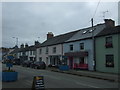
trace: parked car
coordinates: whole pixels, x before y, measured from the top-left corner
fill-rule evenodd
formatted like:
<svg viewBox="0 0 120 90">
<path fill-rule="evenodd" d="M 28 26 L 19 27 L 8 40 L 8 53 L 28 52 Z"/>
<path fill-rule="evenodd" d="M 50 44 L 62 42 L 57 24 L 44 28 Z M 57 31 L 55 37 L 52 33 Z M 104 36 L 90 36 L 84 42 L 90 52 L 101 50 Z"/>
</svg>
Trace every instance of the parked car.
<svg viewBox="0 0 120 90">
<path fill-rule="evenodd" d="M 49 64 L 48 67 L 51 68 L 60 68 L 58 67 L 60 66 L 56 65 Z"/>
<path fill-rule="evenodd" d="M 46 69 L 46 65 L 45 62 L 36 61 L 34 62 L 29 66 L 36 69 Z"/>
<path fill-rule="evenodd" d="M 13 61 L 13 65 L 20 65 L 21 64 L 20 59 L 14 59 Z"/>
<path fill-rule="evenodd" d="M 23 60 L 22 66 L 25 67 L 30 67 L 30 66 L 33 61 L 25 60 L 24 62 Z"/>
</svg>

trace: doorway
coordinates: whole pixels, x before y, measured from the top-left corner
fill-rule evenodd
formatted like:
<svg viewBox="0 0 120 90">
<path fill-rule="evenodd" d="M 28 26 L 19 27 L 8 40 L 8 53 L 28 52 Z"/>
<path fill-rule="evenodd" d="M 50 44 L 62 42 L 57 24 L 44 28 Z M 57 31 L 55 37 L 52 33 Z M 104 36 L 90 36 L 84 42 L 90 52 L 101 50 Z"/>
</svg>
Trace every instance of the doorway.
<svg viewBox="0 0 120 90">
<path fill-rule="evenodd" d="M 70 69 L 73 69 L 73 57 L 69 57 L 69 65 Z"/>
</svg>

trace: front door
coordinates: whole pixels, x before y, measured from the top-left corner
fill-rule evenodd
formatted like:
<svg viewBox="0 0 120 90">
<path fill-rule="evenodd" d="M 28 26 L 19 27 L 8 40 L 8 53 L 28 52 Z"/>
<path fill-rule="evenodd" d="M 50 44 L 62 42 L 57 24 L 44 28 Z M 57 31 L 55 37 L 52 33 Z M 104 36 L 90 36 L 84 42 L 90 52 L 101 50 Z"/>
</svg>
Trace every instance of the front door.
<svg viewBox="0 0 120 90">
<path fill-rule="evenodd" d="M 69 57 L 69 65 L 70 69 L 73 69 L 73 57 Z"/>
<path fill-rule="evenodd" d="M 48 57 L 46 57 L 46 64 L 48 67 Z"/>
</svg>

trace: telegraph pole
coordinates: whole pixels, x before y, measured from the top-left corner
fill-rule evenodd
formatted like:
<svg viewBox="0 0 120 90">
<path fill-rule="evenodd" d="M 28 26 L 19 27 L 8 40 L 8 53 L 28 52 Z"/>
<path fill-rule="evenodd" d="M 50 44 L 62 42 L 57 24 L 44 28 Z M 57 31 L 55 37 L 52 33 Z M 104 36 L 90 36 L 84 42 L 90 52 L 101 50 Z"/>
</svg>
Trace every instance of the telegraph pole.
<svg viewBox="0 0 120 90">
<path fill-rule="evenodd" d="M 95 54 L 95 43 L 94 32 L 93 19 L 92 17 L 91 21 L 92 27 L 92 37 L 93 49 L 93 66 L 95 71 L 96 71 L 96 67 Z"/>
</svg>

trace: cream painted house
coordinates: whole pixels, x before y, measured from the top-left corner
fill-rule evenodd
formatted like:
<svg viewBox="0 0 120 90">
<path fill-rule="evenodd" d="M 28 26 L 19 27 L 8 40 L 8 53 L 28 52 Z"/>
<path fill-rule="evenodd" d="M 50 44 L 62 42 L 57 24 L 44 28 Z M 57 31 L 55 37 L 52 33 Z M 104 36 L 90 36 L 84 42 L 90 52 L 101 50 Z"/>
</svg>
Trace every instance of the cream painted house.
<svg viewBox="0 0 120 90">
<path fill-rule="evenodd" d="M 64 55 L 63 48 L 63 43 L 74 35 L 77 31 L 73 31 L 75 32 L 72 32 L 56 36 L 54 36 L 50 31 L 47 35 L 47 40 L 40 45 L 38 49 L 37 47 L 37 61 L 43 61 L 47 64 L 45 65 L 50 65 L 57 66 L 61 63 L 63 55 Z"/>
</svg>

